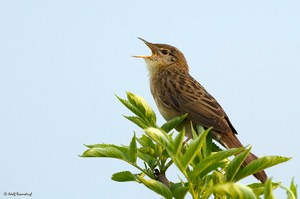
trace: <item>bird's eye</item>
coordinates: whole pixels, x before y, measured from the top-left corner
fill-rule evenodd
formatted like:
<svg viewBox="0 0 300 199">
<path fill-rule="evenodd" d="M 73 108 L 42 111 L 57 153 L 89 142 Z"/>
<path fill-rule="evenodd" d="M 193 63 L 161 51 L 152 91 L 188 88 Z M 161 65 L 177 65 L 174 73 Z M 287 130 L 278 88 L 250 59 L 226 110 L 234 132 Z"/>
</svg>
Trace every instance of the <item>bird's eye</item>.
<svg viewBox="0 0 300 199">
<path fill-rule="evenodd" d="M 168 51 L 166 50 L 161 50 L 161 51 L 163 55 L 167 55 L 168 53 Z"/>
</svg>

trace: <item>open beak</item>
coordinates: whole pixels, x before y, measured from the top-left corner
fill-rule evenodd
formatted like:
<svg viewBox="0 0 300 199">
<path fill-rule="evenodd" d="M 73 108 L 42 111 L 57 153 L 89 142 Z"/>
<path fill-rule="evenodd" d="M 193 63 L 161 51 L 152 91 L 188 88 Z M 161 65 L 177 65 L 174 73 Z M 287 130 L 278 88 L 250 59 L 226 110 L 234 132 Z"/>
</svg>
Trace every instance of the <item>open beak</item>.
<svg viewBox="0 0 300 199">
<path fill-rule="evenodd" d="M 137 38 L 139 39 L 145 43 L 150 49 L 152 53 L 153 54 L 149 56 L 145 55 L 139 55 L 133 56 L 131 57 L 140 58 L 148 58 L 152 57 L 155 53 L 156 52 L 155 49 L 155 45 L 154 45 L 151 43 L 139 37 Z"/>
</svg>

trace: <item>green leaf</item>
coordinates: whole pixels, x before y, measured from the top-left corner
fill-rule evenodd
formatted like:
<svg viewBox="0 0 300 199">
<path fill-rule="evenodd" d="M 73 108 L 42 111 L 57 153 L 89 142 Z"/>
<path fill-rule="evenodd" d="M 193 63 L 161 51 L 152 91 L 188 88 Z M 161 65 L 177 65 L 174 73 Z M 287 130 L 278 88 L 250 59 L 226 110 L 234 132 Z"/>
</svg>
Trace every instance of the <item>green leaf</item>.
<svg viewBox="0 0 300 199">
<path fill-rule="evenodd" d="M 265 185 L 262 183 L 253 183 L 246 186 L 250 187 L 257 196 L 264 194 L 265 189 Z M 280 186 L 280 183 L 277 183 L 271 182 L 272 184 L 272 190 L 274 190 Z"/>
<path fill-rule="evenodd" d="M 157 156 L 152 156 L 142 152 L 139 149 L 137 154 L 140 159 L 144 161 L 144 165 L 146 162 L 147 164 L 151 169 L 152 170 L 153 170 L 157 167 L 158 161 Z"/>
<path fill-rule="evenodd" d="M 233 181 L 235 176 L 238 172 L 244 161 L 249 154 L 251 150 L 251 146 L 250 148 L 239 154 L 230 162 L 226 170 L 227 180 L 229 181 Z"/>
<path fill-rule="evenodd" d="M 83 145 L 89 148 L 92 148 L 96 145 L 91 145 L 85 144 Z"/>
<path fill-rule="evenodd" d="M 174 118 L 168 121 L 160 127 L 167 133 L 171 131 L 171 130 L 176 128 L 177 127 L 183 122 L 187 115 L 188 114 L 184 114 L 184 115 L 177 117 Z"/>
<path fill-rule="evenodd" d="M 82 157 L 104 157 L 115 158 L 119 159 L 126 160 L 126 156 L 128 149 L 124 147 L 121 147 L 113 145 L 98 145 L 94 147 L 87 150 L 83 153 Z"/>
<path fill-rule="evenodd" d="M 158 153 L 157 151 L 149 147 L 142 147 L 138 149 L 139 152 L 145 154 L 149 155 L 153 157 L 157 157 Z"/>
<path fill-rule="evenodd" d="M 142 117 L 142 116 L 138 108 L 136 107 L 129 101 L 121 98 L 116 95 L 116 96 L 120 102 L 132 112 L 136 115 L 140 117 Z"/>
<path fill-rule="evenodd" d="M 296 199 L 297 197 L 297 188 L 299 186 L 294 184 L 294 179 L 293 177 L 290 187 L 290 189 L 293 193 L 295 197 Z"/>
<path fill-rule="evenodd" d="M 212 193 L 211 191 L 212 191 L 211 187 L 215 184 L 219 184 L 214 182 L 218 182 L 218 180 L 213 180 L 217 177 L 213 176 L 214 175 L 218 173 L 218 174 L 222 175 L 221 173 L 217 172 L 213 172 L 213 174 L 207 175 L 205 177 L 201 178 L 197 178 L 197 180 L 191 182 L 196 182 L 196 183 L 192 185 L 190 183 L 190 186 L 192 186 L 196 193 L 200 193 L 201 197 L 201 199 L 208 199 L 209 197 Z"/>
<path fill-rule="evenodd" d="M 155 126 L 156 128 L 156 116 L 154 112 L 145 100 L 141 97 L 133 94 L 129 92 L 127 92 L 127 96 L 128 100 L 123 99 L 119 97 L 116 94 L 116 96 L 123 105 L 125 106 L 139 118 L 141 119 L 137 121 L 136 117 L 127 117 L 126 118 L 140 126 L 144 126 L 144 123 L 148 124 L 145 126 Z"/>
<path fill-rule="evenodd" d="M 279 156 L 265 156 L 252 161 L 246 166 L 238 173 L 237 173 L 235 178 L 237 181 L 246 177 L 250 175 L 252 175 L 260 171 L 273 166 L 287 161 L 291 159 L 291 158 Z"/>
<path fill-rule="evenodd" d="M 144 120 L 139 117 L 131 116 L 123 116 L 126 118 L 137 125 L 141 128 L 143 129 L 149 127 L 149 126 Z"/>
<path fill-rule="evenodd" d="M 169 188 L 164 184 L 156 180 L 150 179 L 148 180 L 139 175 L 136 177 L 147 187 L 167 199 L 172 199 L 172 194 Z"/>
<path fill-rule="evenodd" d="M 166 163 L 164 169 L 164 170 L 168 170 L 166 169 L 168 168 L 173 164 L 173 160 L 172 159 Z"/>
<path fill-rule="evenodd" d="M 263 183 L 253 183 L 249 185 L 246 185 L 251 188 L 255 194 L 256 195 L 258 196 L 264 194 L 264 190 L 265 188 Z"/>
<path fill-rule="evenodd" d="M 136 163 L 137 157 L 137 149 L 136 140 L 135 133 L 130 143 L 128 151 L 128 161 L 134 164 Z"/>
<path fill-rule="evenodd" d="M 196 125 L 197 132 L 199 135 L 205 132 L 205 131 L 204 127 L 200 125 Z M 192 123 L 191 125 L 193 126 Z M 210 129 L 212 129 L 211 127 Z"/>
<path fill-rule="evenodd" d="M 121 182 L 136 181 L 136 178 L 134 174 L 133 174 L 129 171 L 121 171 L 123 172 L 118 172 L 112 175 L 111 179 L 115 181 Z"/>
<path fill-rule="evenodd" d="M 215 185 L 220 184 L 226 183 L 226 179 L 225 175 L 221 172 L 217 170 L 216 170 L 214 171 L 213 171 L 211 175 L 212 175 L 212 178 L 213 182 Z M 205 178 L 207 176 L 206 174 Z"/>
<path fill-rule="evenodd" d="M 151 125 L 156 126 L 156 116 L 153 110 L 152 109 L 145 100 L 141 96 L 135 95 L 129 92 L 127 92 L 127 97 L 129 101 L 133 106 L 137 108 L 138 109 L 134 109 L 136 115 L 143 118 L 151 124 Z"/>
<path fill-rule="evenodd" d="M 221 184 L 214 186 L 212 192 L 216 194 L 216 199 L 217 198 L 218 198 L 217 196 L 222 196 L 222 199 L 224 196 L 228 196 L 232 198 L 252 199 L 257 199 L 256 195 L 253 193 L 252 189 L 242 184 L 236 183 L 223 183 L 225 184 Z"/>
<path fill-rule="evenodd" d="M 206 157 L 210 155 L 211 155 L 213 144 L 212 139 L 212 135 L 213 134 L 209 133 L 208 134 L 206 137 Z"/>
<path fill-rule="evenodd" d="M 175 199 L 184 199 L 186 195 L 189 190 L 188 184 L 184 185 L 183 183 L 176 183 L 174 184 L 175 183 L 171 184 L 170 191 L 171 189 L 172 194 Z"/>
<path fill-rule="evenodd" d="M 162 146 L 168 150 L 173 151 L 172 148 L 171 141 L 173 140 L 169 139 L 169 135 L 167 134 L 162 130 L 157 128 L 150 127 L 144 130 L 149 137 Z"/>
<path fill-rule="evenodd" d="M 156 150 L 156 146 L 152 140 L 152 138 L 151 140 L 148 136 L 147 137 L 144 133 L 141 138 L 136 138 L 138 142 L 139 142 L 142 147 L 149 148 L 153 148 L 151 149 Z"/>
<path fill-rule="evenodd" d="M 155 145 L 153 141 L 146 135 L 145 134 L 140 138 L 136 138 L 136 140 L 141 144 L 139 145 L 143 146 L 138 149 L 138 157 L 147 163 L 149 167 L 153 170 L 157 165 L 158 161 L 158 152 L 157 145 Z"/>
<path fill-rule="evenodd" d="M 212 127 L 207 129 L 206 131 L 203 126 L 199 125 L 196 126 L 197 132 L 197 134 L 201 136 L 201 135 L 207 133 L 205 132 L 209 132 L 205 135 L 205 142 L 203 142 L 203 147 L 201 147 L 200 151 L 199 155 L 200 153 L 200 158 L 202 159 L 204 158 L 211 153 L 212 147 L 212 139 L 210 131 L 212 130 Z M 196 136 L 194 135 L 193 135 L 194 137 Z M 208 141 L 209 143 L 206 142 Z"/>
<path fill-rule="evenodd" d="M 243 147 L 241 148 L 233 148 L 222 151 L 216 152 L 213 154 L 207 157 L 201 161 L 195 166 L 193 171 L 190 174 L 190 175 L 192 179 L 198 176 L 203 176 L 207 174 L 217 168 L 223 164 L 222 161 L 233 155 L 235 155 L 241 152 L 241 151 L 245 149 Z"/>
<path fill-rule="evenodd" d="M 296 199 L 297 197 L 297 186 L 295 186 L 293 181 L 292 179 L 292 184 L 291 182 L 290 188 L 286 187 L 287 186 L 280 185 L 281 188 L 286 190 L 287 194 L 287 198 L 290 199 Z"/>
<path fill-rule="evenodd" d="M 273 188 L 271 180 L 271 178 L 270 178 L 265 182 L 264 197 L 264 198 L 271 199 L 275 199 L 275 197 L 273 193 Z"/>
<path fill-rule="evenodd" d="M 223 150 L 216 144 L 217 143 L 212 142 L 212 152 L 218 152 Z"/>
<path fill-rule="evenodd" d="M 184 135 L 185 137 L 185 132 L 183 129 L 182 132 L 181 130 L 175 138 L 174 141 L 174 152 L 173 154 L 177 155 L 178 157 L 180 153 L 183 145 Z"/>
<path fill-rule="evenodd" d="M 206 137 L 209 131 L 210 130 L 206 130 L 206 131 L 191 141 L 190 144 L 187 149 L 181 161 L 182 166 L 183 166 L 185 170 L 193 160 L 199 153 L 201 148 L 205 145 Z"/>
</svg>

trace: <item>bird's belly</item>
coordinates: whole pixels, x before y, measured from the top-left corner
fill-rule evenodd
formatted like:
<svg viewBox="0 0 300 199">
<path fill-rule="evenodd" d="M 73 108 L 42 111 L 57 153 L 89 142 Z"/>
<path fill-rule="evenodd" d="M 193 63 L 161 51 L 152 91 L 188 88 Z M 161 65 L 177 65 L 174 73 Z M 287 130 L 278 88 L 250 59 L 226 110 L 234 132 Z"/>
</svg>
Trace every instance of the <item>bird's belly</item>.
<svg viewBox="0 0 300 199">
<path fill-rule="evenodd" d="M 180 116 L 180 114 L 168 107 L 167 107 L 162 103 L 156 99 L 155 100 L 156 104 L 160 113 L 166 121 L 168 121 L 176 117 Z"/>
</svg>

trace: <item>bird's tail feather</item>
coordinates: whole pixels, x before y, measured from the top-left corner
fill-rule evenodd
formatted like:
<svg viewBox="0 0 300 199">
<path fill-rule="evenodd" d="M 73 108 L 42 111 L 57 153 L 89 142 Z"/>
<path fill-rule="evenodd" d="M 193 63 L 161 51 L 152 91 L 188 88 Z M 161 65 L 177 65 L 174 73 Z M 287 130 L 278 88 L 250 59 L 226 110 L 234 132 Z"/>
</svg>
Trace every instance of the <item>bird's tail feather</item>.
<svg viewBox="0 0 300 199">
<path fill-rule="evenodd" d="M 238 148 L 243 146 L 234 133 L 221 133 L 213 132 L 213 134 L 214 138 L 218 141 L 225 147 L 228 149 L 231 148 Z M 260 171 L 252 175 L 259 180 L 263 183 L 267 180 L 267 176 L 263 169 Z M 246 158 L 243 164 L 244 167 L 254 160 L 258 158 L 258 157 L 251 153 L 246 157 Z"/>
<path fill-rule="evenodd" d="M 264 170 L 262 170 L 258 172 L 254 174 L 253 174 L 255 178 L 256 178 L 262 182 L 263 184 L 267 179 L 268 178 Z M 258 158 L 258 157 L 251 153 L 246 157 L 246 158 L 243 164 L 245 166 L 247 165 L 254 160 Z"/>
</svg>

